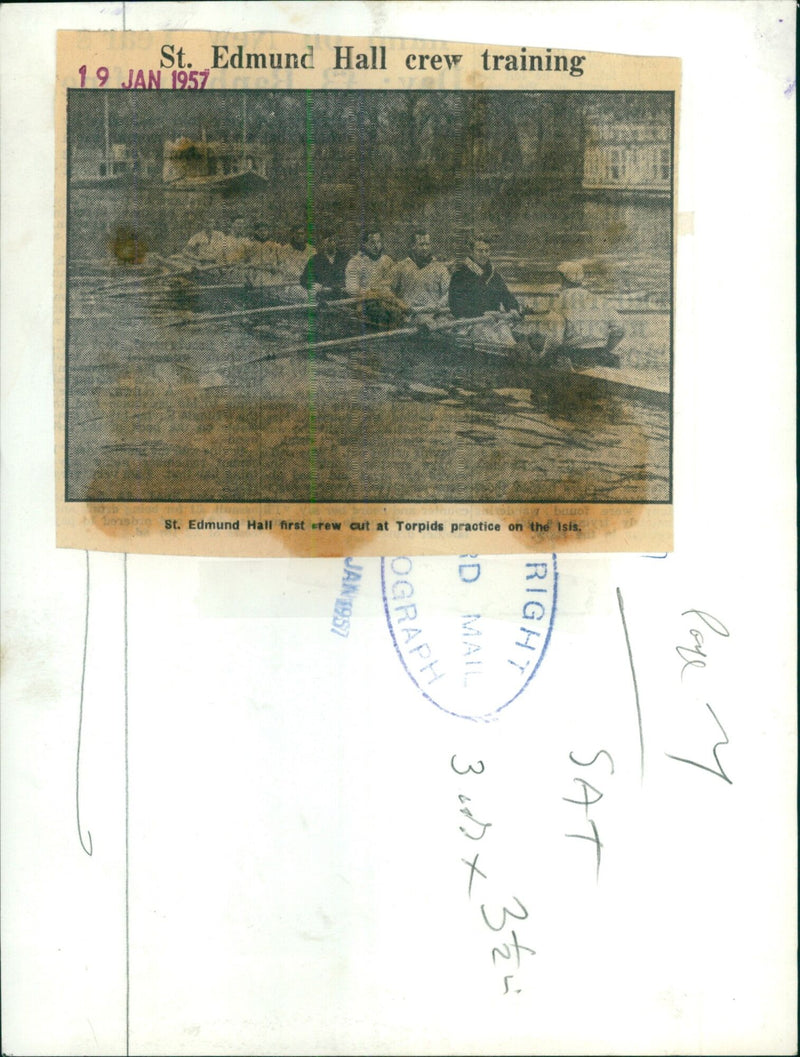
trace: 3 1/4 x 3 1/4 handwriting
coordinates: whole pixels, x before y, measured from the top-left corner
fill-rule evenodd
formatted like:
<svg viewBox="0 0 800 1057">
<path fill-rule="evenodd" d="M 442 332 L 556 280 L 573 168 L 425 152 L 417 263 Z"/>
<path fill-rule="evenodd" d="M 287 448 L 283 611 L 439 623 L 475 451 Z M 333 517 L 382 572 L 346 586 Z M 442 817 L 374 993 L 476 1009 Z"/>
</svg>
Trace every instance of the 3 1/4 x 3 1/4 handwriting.
<svg viewBox="0 0 800 1057">
<path fill-rule="evenodd" d="M 524 921 L 528 919 L 528 910 L 517 896 L 512 895 L 510 905 L 496 906 L 484 902 L 480 904 L 481 917 L 486 927 L 494 933 L 500 933 L 515 921 Z M 520 970 L 523 952 L 534 956 L 536 951 L 521 943 L 514 928 L 510 928 L 503 938 L 502 946 L 494 946 L 491 950 L 492 965 L 496 967 L 500 958 L 500 966 Z M 472 797 L 464 793 L 458 793 L 458 800 L 461 805 L 459 812 L 467 820 L 466 824 L 458 826 L 464 838 L 470 841 L 482 841 L 492 825 L 492 821 L 484 821 L 474 814 L 471 807 Z M 472 858 L 461 858 L 469 871 L 467 890 L 468 899 L 472 900 L 473 890 L 477 877 L 484 881 L 489 881 L 489 875 L 479 864 L 481 850 L 476 850 Z M 452 755 L 449 766 L 457 774 L 473 781 L 485 773 L 485 764 L 481 759 L 464 765 L 457 761 L 457 756 Z M 511 986 L 515 973 L 505 973 L 503 994 L 521 993 L 522 988 Z"/>
</svg>

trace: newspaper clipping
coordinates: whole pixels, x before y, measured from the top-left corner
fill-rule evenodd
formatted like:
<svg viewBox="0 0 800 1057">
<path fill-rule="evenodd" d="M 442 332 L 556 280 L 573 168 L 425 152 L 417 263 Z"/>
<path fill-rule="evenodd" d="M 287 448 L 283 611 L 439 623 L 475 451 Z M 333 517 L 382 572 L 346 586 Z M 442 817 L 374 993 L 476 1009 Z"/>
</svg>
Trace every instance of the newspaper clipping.
<svg viewBox="0 0 800 1057">
<path fill-rule="evenodd" d="M 139 552 L 250 556 L 668 550 L 672 547 L 674 233 L 679 62 L 526 44 L 505 47 L 395 39 L 354 39 L 277 34 L 61 32 L 57 100 L 55 373 L 58 534 L 59 546 Z"/>
</svg>

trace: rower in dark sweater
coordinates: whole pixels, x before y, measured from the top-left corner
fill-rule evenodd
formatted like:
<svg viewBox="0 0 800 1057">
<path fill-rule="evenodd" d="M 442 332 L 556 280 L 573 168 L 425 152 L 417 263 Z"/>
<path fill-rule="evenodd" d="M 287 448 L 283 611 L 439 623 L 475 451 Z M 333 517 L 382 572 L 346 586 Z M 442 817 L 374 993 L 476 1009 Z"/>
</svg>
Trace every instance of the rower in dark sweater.
<svg viewBox="0 0 800 1057">
<path fill-rule="evenodd" d="M 449 291 L 449 306 L 454 318 L 473 318 L 493 311 L 519 311 L 519 305 L 500 274 L 494 267 L 490 259 L 491 244 L 485 236 L 476 234 L 468 243 L 468 254 L 452 275 Z"/>
<path fill-rule="evenodd" d="M 345 288 L 345 271 L 350 256 L 341 248 L 338 232 L 324 232 L 320 240 L 319 249 L 308 261 L 303 271 L 300 281 L 301 285 L 318 294 L 336 297 L 342 296 Z"/>
</svg>

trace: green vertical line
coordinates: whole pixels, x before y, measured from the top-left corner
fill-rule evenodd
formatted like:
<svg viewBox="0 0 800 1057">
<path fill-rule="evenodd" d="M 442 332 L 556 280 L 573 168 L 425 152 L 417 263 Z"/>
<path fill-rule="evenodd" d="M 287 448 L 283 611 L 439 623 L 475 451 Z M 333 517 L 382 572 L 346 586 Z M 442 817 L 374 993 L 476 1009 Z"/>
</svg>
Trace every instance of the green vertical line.
<svg viewBox="0 0 800 1057">
<path fill-rule="evenodd" d="M 312 503 L 316 502 L 317 456 L 316 443 L 316 382 L 314 349 L 316 337 L 313 287 L 314 283 L 313 264 L 309 270 L 308 311 L 308 328 L 307 332 L 308 354 L 309 460 L 309 499 Z M 312 112 L 312 92 L 307 88 L 306 93 L 306 213 L 307 239 L 311 245 L 315 247 L 313 211 L 313 166 L 312 155 L 313 135 Z"/>
</svg>

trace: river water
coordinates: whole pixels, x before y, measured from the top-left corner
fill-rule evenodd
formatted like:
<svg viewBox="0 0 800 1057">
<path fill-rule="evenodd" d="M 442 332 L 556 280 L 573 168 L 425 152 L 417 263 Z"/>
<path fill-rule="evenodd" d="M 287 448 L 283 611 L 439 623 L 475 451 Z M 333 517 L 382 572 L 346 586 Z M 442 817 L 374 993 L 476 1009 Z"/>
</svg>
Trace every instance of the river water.
<svg viewBox="0 0 800 1057">
<path fill-rule="evenodd" d="M 132 231 L 144 253 L 167 256 L 182 247 L 210 209 L 223 218 L 239 214 L 268 223 L 278 236 L 294 221 L 268 195 L 227 201 L 199 193 L 169 193 L 152 186 L 133 196 L 127 190 L 73 190 L 70 197 L 68 365 L 68 497 L 116 500 L 318 501 L 665 501 L 669 496 L 670 413 L 617 398 L 537 397 L 523 371 L 498 362 L 477 373 L 442 365 L 441 356 L 396 340 L 317 353 L 305 347 L 309 319 L 290 315 L 259 331 L 227 319 L 197 326 L 175 325 L 186 315 L 164 297 L 162 282 L 136 279 L 137 267 L 118 262 L 112 249 Z M 439 194 L 383 232 L 387 251 L 397 259 L 406 254 L 410 230 L 420 222 L 429 228 L 437 255 L 446 260 L 461 251 L 465 233 L 476 226 L 489 231 L 497 266 L 510 284 L 547 282 L 559 260 L 581 259 L 592 288 L 631 299 L 640 310 L 624 316 L 623 367 L 665 389 L 670 379 L 670 207 L 666 201 L 600 202 L 559 194 L 518 196 L 511 193 L 473 195 L 469 203 Z M 358 228 L 352 211 L 340 215 L 344 237 L 355 249 Z M 336 191 L 318 209 L 332 212 Z M 238 307 L 222 301 L 220 312 Z"/>
</svg>

